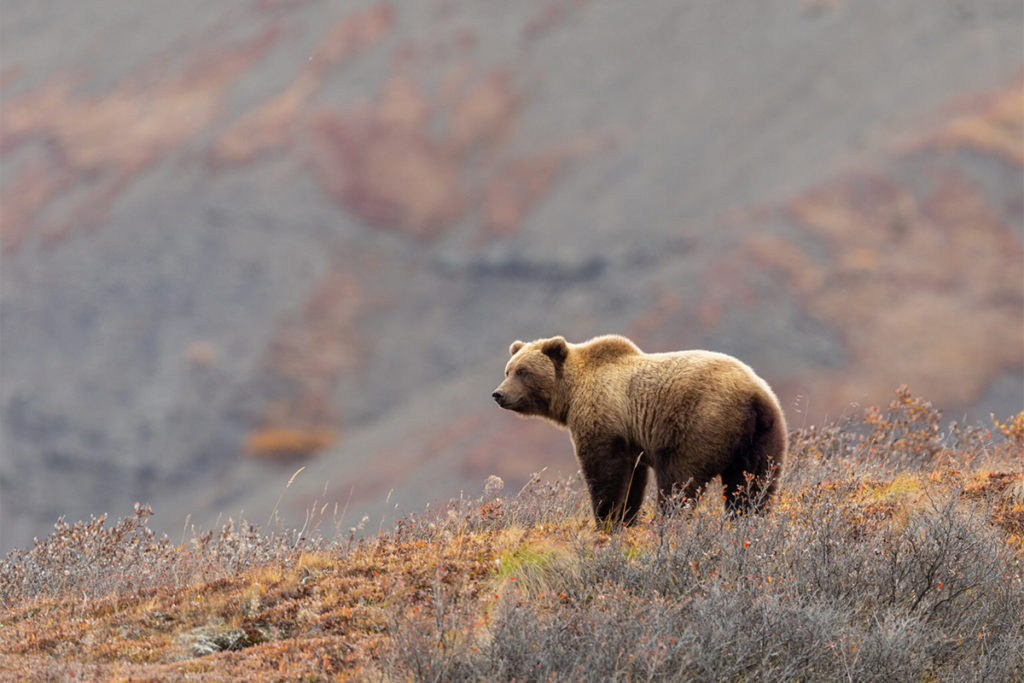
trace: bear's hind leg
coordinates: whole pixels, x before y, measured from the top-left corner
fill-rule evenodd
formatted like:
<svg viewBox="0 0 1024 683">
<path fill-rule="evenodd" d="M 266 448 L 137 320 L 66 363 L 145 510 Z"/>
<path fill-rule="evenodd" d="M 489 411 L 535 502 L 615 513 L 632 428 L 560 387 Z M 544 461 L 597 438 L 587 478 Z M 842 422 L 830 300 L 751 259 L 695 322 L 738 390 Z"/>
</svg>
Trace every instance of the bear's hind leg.
<svg viewBox="0 0 1024 683">
<path fill-rule="evenodd" d="M 784 425 L 776 419 L 769 406 L 756 402 L 751 410 L 750 428 L 742 439 L 734 454 L 729 467 L 722 474 L 723 491 L 726 511 L 732 514 L 759 514 L 767 511 L 776 489 L 787 444 Z"/>
</svg>

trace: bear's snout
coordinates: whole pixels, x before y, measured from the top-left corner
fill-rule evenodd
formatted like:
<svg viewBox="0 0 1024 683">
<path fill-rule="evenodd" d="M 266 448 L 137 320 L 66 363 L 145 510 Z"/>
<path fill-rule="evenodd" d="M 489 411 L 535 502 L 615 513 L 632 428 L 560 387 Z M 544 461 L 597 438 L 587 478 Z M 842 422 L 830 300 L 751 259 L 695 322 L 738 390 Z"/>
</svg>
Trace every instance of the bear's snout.
<svg viewBox="0 0 1024 683">
<path fill-rule="evenodd" d="M 505 391 L 500 386 L 492 392 L 492 397 L 500 408 L 514 410 L 517 403 L 517 399 L 514 394 L 510 394 Z"/>
</svg>

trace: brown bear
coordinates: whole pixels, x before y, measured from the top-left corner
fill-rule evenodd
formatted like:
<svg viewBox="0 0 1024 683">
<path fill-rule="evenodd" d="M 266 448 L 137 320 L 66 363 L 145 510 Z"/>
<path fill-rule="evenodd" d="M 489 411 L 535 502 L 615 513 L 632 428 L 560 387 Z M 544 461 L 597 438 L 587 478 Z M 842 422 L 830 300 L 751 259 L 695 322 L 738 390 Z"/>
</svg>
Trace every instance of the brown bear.
<svg viewBox="0 0 1024 683">
<path fill-rule="evenodd" d="M 503 382 L 491 394 L 499 406 L 525 416 L 536 415 L 568 428 L 590 495 L 594 514 L 599 523 L 633 523 L 640 509 L 650 467 L 655 473 L 660 507 L 664 509 L 670 495 L 678 490 L 689 499 L 695 498 L 710 480 L 720 475 L 728 512 L 764 512 L 776 488 L 787 447 L 787 428 L 779 402 L 767 383 L 739 360 L 721 353 L 699 350 L 646 354 L 626 337 L 607 335 L 579 344 L 568 343 L 563 336 L 512 344 Z"/>
</svg>

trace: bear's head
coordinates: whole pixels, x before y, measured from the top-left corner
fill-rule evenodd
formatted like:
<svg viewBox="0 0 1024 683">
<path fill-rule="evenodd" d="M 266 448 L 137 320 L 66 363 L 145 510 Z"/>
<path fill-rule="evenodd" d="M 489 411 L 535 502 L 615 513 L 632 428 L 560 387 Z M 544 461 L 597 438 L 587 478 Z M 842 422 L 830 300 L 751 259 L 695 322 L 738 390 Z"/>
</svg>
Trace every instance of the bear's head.
<svg viewBox="0 0 1024 683">
<path fill-rule="evenodd" d="M 569 353 L 569 346 L 563 336 L 526 343 L 517 340 L 509 348 L 511 358 L 505 367 L 505 380 L 493 391 L 492 396 L 501 407 L 523 415 L 535 415 L 557 420 L 553 405 L 561 380 L 564 365 Z"/>
</svg>

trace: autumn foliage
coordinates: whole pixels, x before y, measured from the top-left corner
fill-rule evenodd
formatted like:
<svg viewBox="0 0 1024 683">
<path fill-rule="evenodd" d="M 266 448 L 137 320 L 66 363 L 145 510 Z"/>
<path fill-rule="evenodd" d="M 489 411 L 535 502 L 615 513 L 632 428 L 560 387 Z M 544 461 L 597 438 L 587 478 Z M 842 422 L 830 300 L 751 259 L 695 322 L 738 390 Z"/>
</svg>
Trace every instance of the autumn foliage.
<svg viewBox="0 0 1024 683">
<path fill-rule="evenodd" d="M 791 679 L 1012 680 L 1024 674 L 1024 413 L 986 425 L 947 424 L 929 403 L 900 387 L 889 407 L 868 409 L 860 419 L 794 431 L 785 480 L 773 512 L 761 518 L 723 515 L 714 487 L 699 501 L 678 500 L 672 513 L 658 516 L 650 503 L 640 524 L 625 530 L 594 529 L 579 481 L 533 481 L 521 491 L 505 491 L 500 479 L 491 476 L 481 496 L 464 498 L 403 518 L 394 528 L 373 533 L 373 523 L 324 518 L 316 509 L 302 531 L 267 528 L 231 521 L 219 530 L 192 530 L 177 542 L 148 530 L 149 506 L 109 526 L 104 518 L 70 524 L 63 520 L 31 549 L 15 550 L 0 565 L 0 677 L 21 679 L 220 680 L 570 680 Z"/>
</svg>

